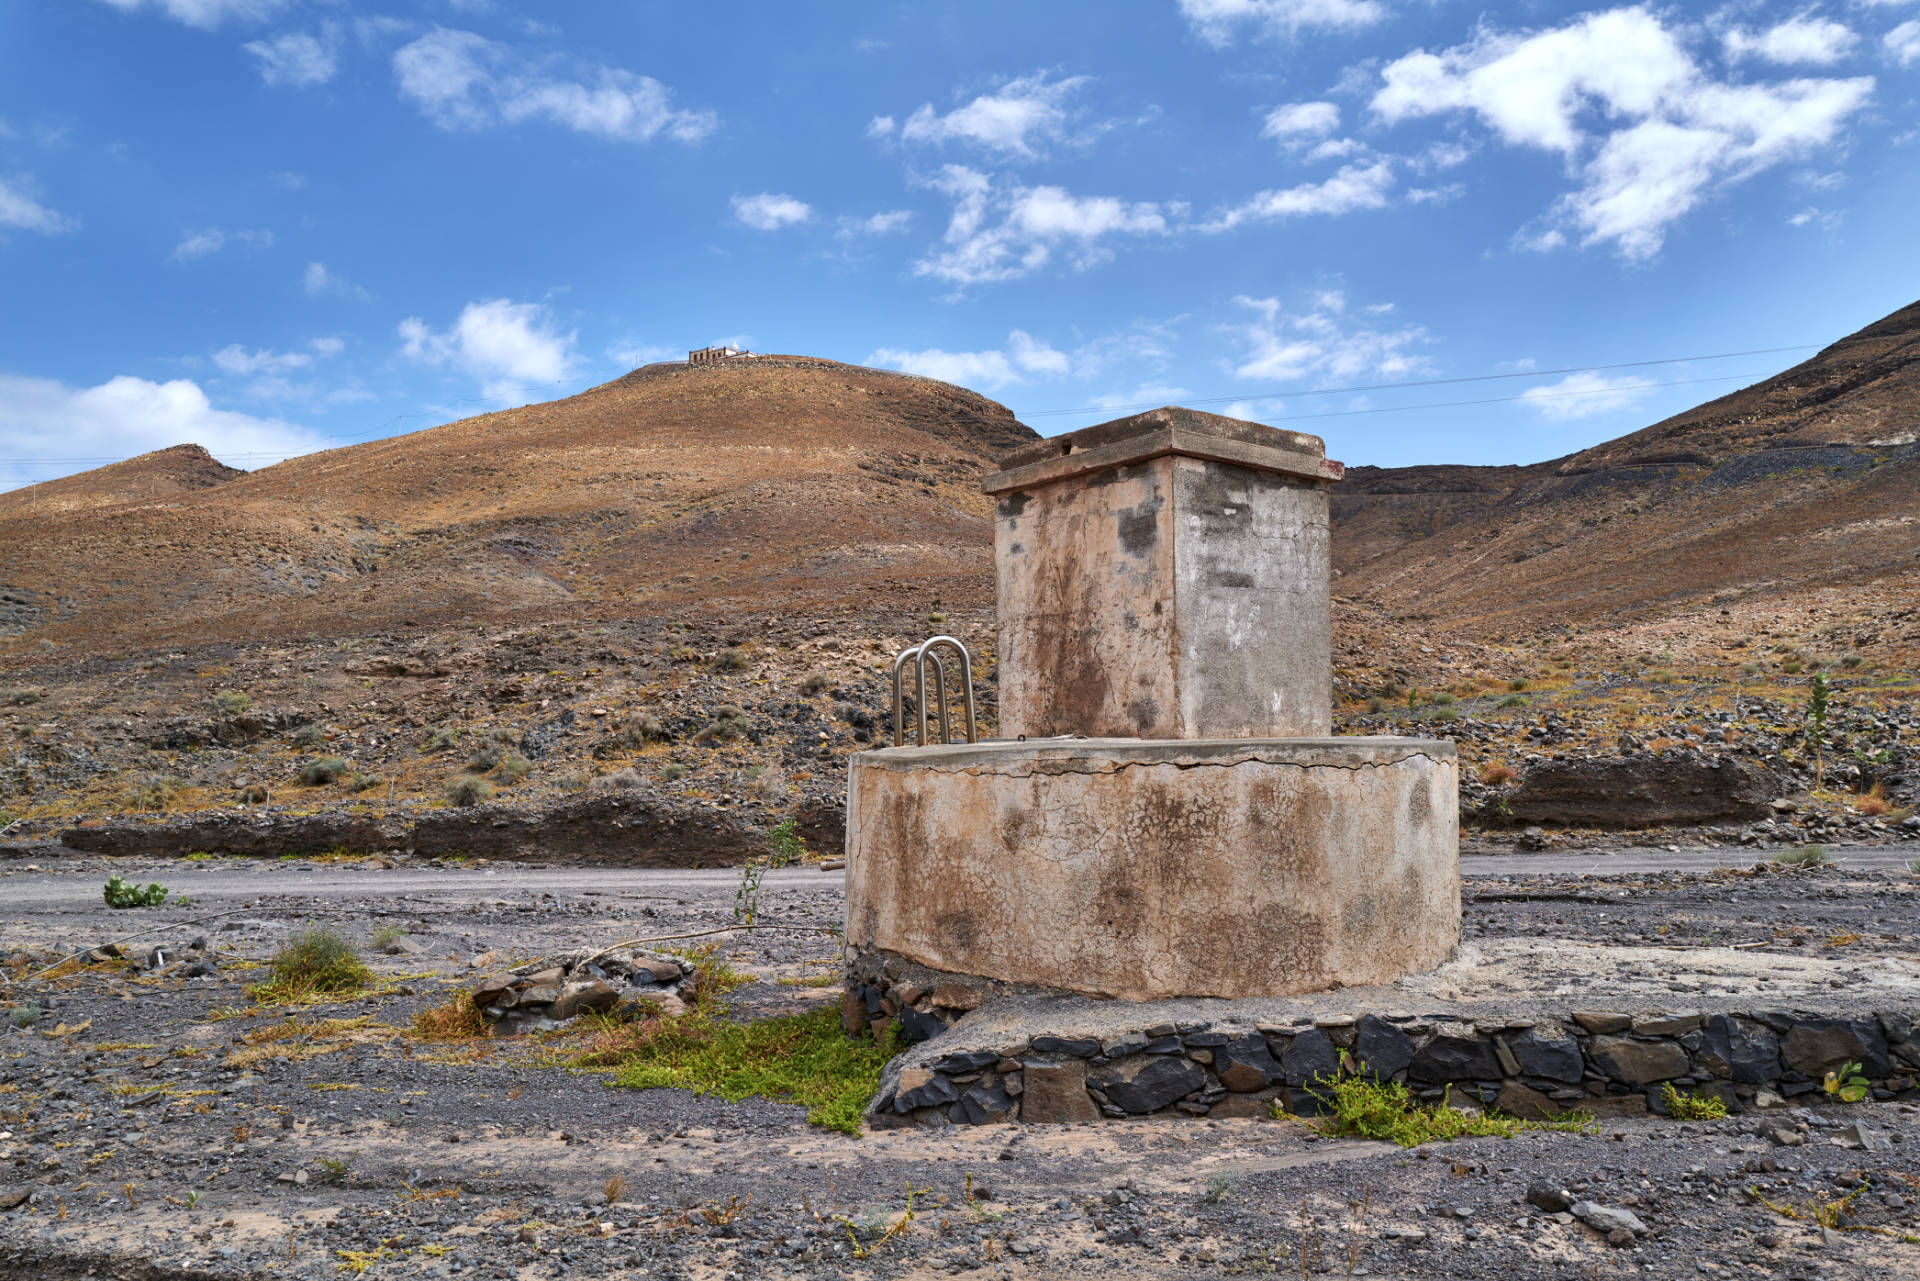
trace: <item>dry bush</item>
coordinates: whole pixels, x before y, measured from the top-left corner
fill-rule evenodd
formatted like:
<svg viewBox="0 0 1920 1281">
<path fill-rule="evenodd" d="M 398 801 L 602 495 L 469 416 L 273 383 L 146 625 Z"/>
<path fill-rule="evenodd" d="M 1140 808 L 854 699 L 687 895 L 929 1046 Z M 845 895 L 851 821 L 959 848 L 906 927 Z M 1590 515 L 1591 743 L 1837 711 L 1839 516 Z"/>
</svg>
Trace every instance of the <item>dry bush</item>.
<svg viewBox="0 0 1920 1281">
<path fill-rule="evenodd" d="M 1498 786 L 1510 782 L 1517 777 L 1518 771 L 1511 766 L 1497 763 L 1489 763 L 1480 769 L 1478 776 L 1481 783 L 1491 786 Z"/>
<path fill-rule="evenodd" d="M 414 1033 L 419 1040 L 434 1042 L 468 1040 L 485 1036 L 487 1032 L 485 1019 L 473 1001 L 471 992 L 462 990 L 441 1005 L 419 1012 L 414 1019 Z"/>
</svg>

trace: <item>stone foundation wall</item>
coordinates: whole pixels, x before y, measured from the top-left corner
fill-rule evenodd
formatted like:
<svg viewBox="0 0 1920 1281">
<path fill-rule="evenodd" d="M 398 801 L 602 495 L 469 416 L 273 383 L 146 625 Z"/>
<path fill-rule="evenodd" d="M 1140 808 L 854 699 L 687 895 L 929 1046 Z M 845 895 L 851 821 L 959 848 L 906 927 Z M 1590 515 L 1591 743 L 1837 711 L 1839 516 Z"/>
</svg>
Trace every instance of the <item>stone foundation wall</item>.
<svg viewBox="0 0 1920 1281">
<path fill-rule="evenodd" d="M 1633 1014 L 1576 1010 L 1559 1017 L 1463 1022 L 1432 1016 L 1366 1014 L 1279 1026 L 1163 1022 L 1103 1040 L 1041 1035 L 987 1048 L 936 1052 L 936 1042 L 923 1045 L 891 1066 L 867 1114 L 875 1128 L 1000 1123 L 1079 1123 L 1153 1115 L 1233 1117 L 1267 1116 L 1275 1106 L 1292 1113 L 1317 1113 L 1324 1108 L 1324 1079 L 1349 1069 L 1406 1085 L 1422 1100 L 1472 1100 L 1527 1119 L 1547 1119 L 1578 1108 L 1604 1115 L 1665 1111 L 1661 1086 L 1719 1096 L 1733 1112 L 1822 1094 L 1823 1074 L 1859 1062 L 1877 1100 L 1920 1098 L 1920 1045 L 1910 1011 L 1838 1018 L 1782 1011 Z"/>
</svg>

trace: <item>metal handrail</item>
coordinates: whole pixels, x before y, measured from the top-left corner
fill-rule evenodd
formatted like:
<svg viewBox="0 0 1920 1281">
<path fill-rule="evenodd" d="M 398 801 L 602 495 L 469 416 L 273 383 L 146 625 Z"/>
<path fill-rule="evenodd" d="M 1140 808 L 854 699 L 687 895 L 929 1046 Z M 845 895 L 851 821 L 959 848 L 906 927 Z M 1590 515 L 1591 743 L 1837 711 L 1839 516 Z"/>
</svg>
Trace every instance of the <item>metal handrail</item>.
<svg viewBox="0 0 1920 1281">
<path fill-rule="evenodd" d="M 940 742 L 944 744 L 953 742 L 946 686 L 946 668 L 936 649 L 951 649 L 958 659 L 963 689 L 966 739 L 968 743 L 977 743 L 977 725 L 971 669 L 971 655 L 963 643 L 954 637 L 941 635 L 899 652 L 894 659 L 892 671 L 894 746 L 905 745 L 903 669 L 908 661 L 914 662 L 917 726 L 916 741 L 921 747 L 929 744 L 926 687 L 926 670 L 929 663 L 933 664 L 936 696 L 939 708 Z"/>
</svg>

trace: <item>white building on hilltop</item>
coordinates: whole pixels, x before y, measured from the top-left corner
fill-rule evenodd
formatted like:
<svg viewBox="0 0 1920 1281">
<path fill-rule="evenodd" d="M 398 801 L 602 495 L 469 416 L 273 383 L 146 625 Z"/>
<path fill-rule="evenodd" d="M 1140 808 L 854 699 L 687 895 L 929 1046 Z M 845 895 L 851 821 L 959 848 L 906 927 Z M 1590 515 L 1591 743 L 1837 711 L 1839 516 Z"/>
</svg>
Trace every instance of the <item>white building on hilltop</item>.
<svg viewBox="0 0 1920 1281">
<path fill-rule="evenodd" d="M 714 346 L 689 352 L 688 361 L 689 365 L 699 365 L 720 363 L 730 359 L 752 357 L 755 353 L 730 345 Z"/>
</svg>

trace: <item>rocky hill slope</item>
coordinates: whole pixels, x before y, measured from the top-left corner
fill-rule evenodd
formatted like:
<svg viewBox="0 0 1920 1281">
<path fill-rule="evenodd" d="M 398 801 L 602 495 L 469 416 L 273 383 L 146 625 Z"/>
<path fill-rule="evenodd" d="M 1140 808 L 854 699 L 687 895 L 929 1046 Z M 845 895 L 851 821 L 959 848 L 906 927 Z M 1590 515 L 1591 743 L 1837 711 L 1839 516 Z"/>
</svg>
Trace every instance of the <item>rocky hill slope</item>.
<svg viewBox="0 0 1920 1281">
<path fill-rule="evenodd" d="M 990 598 L 990 509 L 975 483 L 994 458 L 1035 435 L 995 401 L 931 380 L 800 357 L 765 357 L 713 366 L 652 365 L 575 396 L 292 460 L 252 473 L 235 472 L 188 445 L 0 497 L 0 666 L 52 646 L 76 653 L 282 637 L 343 636 L 411 625 L 682 609 L 822 612 L 894 587 L 919 601 Z"/>
<path fill-rule="evenodd" d="M 1484 634 L 1556 620 L 1622 621 L 1698 604 L 1782 596 L 1835 583 L 1920 584 L 1920 302 L 1860 330 L 1786 372 L 1643 429 L 1565 458 L 1519 467 L 1351 467 L 1335 498 L 1336 554 L 1344 591 L 1399 612 L 1450 620 Z"/>
</svg>

